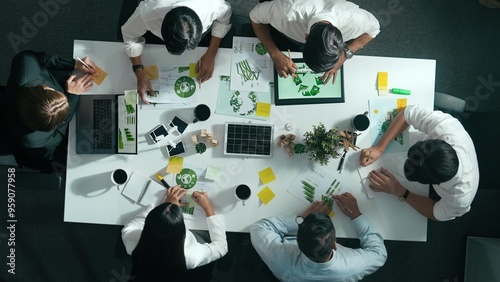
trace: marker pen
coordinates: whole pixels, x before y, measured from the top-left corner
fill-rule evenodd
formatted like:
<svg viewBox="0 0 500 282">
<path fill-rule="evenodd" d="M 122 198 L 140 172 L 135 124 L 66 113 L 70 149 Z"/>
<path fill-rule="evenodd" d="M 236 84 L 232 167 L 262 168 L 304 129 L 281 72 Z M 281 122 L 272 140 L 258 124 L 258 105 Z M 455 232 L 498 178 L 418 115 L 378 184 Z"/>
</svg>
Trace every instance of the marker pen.
<svg viewBox="0 0 500 282">
<path fill-rule="evenodd" d="M 392 87 L 391 92 L 395 94 L 406 95 L 410 95 L 412 91 L 398 88 L 393 88 Z"/>
</svg>

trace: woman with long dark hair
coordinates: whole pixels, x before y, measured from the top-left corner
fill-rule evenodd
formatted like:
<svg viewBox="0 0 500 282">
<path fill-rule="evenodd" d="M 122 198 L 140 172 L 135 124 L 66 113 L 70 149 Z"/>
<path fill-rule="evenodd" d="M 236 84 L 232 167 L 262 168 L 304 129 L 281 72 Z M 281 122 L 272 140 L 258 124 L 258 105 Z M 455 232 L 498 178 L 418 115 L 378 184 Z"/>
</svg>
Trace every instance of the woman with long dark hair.
<svg viewBox="0 0 500 282">
<path fill-rule="evenodd" d="M 224 215 L 216 215 L 205 192 L 194 192 L 192 198 L 206 213 L 206 219 L 211 241 L 210 243 L 199 243 L 193 233 L 186 229 L 179 200 L 187 191 L 177 186 L 168 189 L 160 204 L 156 208 L 153 204 L 145 211 L 139 215 L 122 229 L 122 239 L 128 253 L 132 255 L 133 266 L 130 278 L 134 281 L 180 281 L 187 269 L 192 269 L 209 263 L 225 255 L 228 251 L 225 230 Z"/>
</svg>

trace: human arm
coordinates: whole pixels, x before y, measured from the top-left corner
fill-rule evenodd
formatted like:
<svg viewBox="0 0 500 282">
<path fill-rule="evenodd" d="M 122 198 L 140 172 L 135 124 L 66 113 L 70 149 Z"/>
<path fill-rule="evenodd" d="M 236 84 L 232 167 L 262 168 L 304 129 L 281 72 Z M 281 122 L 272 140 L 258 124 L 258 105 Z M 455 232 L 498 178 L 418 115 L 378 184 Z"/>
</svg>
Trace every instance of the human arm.
<svg viewBox="0 0 500 282">
<path fill-rule="evenodd" d="M 405 108 L 398 113 L 378 142 L 374 146 L 370 148 L 362 149 L 360 154 L 360 158 L 359 160 L 361 165 L 367 166 L 377 160 L 384 151 L 390 142 L 398 135 L 407 129 L 409 125 L 406 121 L 404 116 Z"/>
<path fill-rule="evenodd" d="M 127 254 L 131 255 L 138 243 L 142 233 L 143 227 L 144 229 L 145 220 L 150 211 L 155 208 L 155 205 L 150 205 L 146 210 L 142 212 L 138 215 L 131 221 L 124 226 L 121 231 L 122 235 L 121 235 Z"/>
<path fill-rule="evenodd" d="M 195 203 L 199 205 L 205 212 L 207 217 L 209 217 L 215 215 L 215 213 L 211 203 L 206 193 L 207 192 L 202 192 L 194 191 L 191 197 L 195 202 Z"/>
<path fill-rule="evenodd" d="M 361 215 L 361 213 L 358 206 L 356 198 L 350 193 L 347 192 L 340 195 L 334 195 L 333 197 L 335 201 L 339 207 L 342 212 L 352 220 L 355 219 Z"/>
<path fill-rule="evenodd" d="M 339 57 L 338 61 L 334 67 L 330 70 L 324 73 L 324 74 L 321 78 L 325 85 L 332 77 L 332 84 L 334 84 L 336 79 L 337 72 L 343 64 L 347 59 L 345 52 L 346 51 L 341 51 L 339 55 Z M 354 53 L 361 49 L 369 42 L 373 39 L 373 37 L 365 33 L 350 42 L 347 46 L 352 53 Z"/>
<path fill-rule="evenodd" d="M 217 53 L 220 43 L 222 39 L 214 36 L 212 36 L 210 42 L 209 46 L 205 54 L 201 57 L 196 66 L 196 70 L 199 74 L 197 79 L 200 83 L 204 82 L 212 77 L 215 64 L 215 57 Z"/>
<path fill-rule="evenodd" d="M 155 96 L 155 93 L 153 88 L 143 69 L 144 68 L 137 68 L 134 72 L 135 75 L 137 80 L 137 91 L 140 96 L 144 104 L 150 104 L 146 99 L 146 93 L 148 90 L 150 95 Z M 141 59 L 141 55 L 136 57 L 132 57 L 130 58 L 132 65 L 132 66 L 141 65 L 142 65 Z"/>
<path fill-rule="evenodd" d="M 253 21 L 251 23 L 254 31 L 256 35 L 265 47 L 267 50 L 273 62 L 275 68 L 277 72 L 280 77 L 286 78 L 290 75 L 294 74 L 297 67 L 293 61 L 285 55 L 278 49 L 271 36 L 268 24 L 257 23 Z"/>
<path fill-rule="evenodd" d="M 369 175 L 369 179 L 371 183 L 369 186 L 371 189 L 377 192 L 383 192 L 388 193 L 394 195 L 398 198 L 405 194 L 407 189 L 401 185 L 397 179 L 387 170 L 382 167 L 380 172 L 373 170 Z M 427 197 L 416 194 L 408 190 L 409 193 L 406 199 L 406 202 L 421 214 L 426 217 L 432 220 L 437 220 L 434 215 L 434 206 L 436 203 L 435 201 Z"/>
</svg>

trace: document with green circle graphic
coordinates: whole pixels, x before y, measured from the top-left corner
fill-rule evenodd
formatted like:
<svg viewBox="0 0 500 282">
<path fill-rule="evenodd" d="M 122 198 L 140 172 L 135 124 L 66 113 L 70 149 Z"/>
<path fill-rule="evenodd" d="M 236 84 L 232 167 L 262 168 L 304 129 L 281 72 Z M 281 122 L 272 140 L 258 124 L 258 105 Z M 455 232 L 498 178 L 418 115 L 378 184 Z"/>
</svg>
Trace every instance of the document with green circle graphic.
<svg viewBox="0 0 500 282">
<path fill-rule="evenodd" d="M 198 100 L 198 87 L 195 78 L 189 76 L 189 65 L 177 65 L 175 66 L 172 65 L 168 66 L 159 66 L 159 79 L 155 80 L 150 80 L 152 86 L 155 91 L 155 95 L 151 95 L 148 91 L 145 99 L 151 103 L 168 103 L 191 104 L 196 104 Z"/>
</svg>

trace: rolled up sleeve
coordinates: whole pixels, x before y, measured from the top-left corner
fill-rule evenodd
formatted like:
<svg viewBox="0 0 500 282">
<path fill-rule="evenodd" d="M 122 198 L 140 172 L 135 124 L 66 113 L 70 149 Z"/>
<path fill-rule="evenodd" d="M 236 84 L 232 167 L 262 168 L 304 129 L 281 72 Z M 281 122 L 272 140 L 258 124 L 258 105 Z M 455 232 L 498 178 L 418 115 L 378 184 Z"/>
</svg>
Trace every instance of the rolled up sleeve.
<svg viewBox="0 0 500 282">
<path fill-rule="evenodd" d="M 138 7 L 128 20 L 122 27 L 122 34 L 125 45 L 124 47 L 125 51 L 129 57 L 136 57 L 142 55 L 145 44 L 145 38 L 141 36 L 146 33 L 147 29 L 145 24 L 141 17 L 139 8 Z"/>
<path fill-rule="evenodd" d="M 211 34 L 215 37 L 222 38 L 228 33 L 231 27 L 230 20 L 232 13 L 231 7 L 226 1 L 220 8 L 219 12 L 219 16 L 214 22 L 213 21 Z"/>
</svg>

